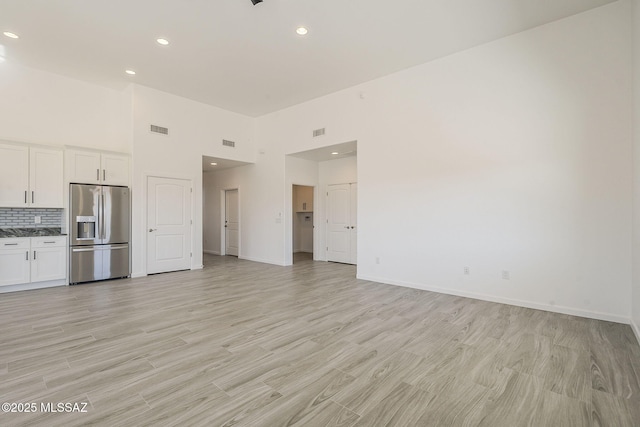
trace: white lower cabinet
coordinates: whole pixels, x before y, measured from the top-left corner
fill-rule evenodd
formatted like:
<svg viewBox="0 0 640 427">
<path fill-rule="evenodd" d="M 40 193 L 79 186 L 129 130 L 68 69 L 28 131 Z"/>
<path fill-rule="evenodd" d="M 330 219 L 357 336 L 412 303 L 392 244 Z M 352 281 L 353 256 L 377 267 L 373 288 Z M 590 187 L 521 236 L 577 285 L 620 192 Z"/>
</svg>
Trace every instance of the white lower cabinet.
<svg viewBox="0 0 640 427">
<path fill-rule="evenodd" d="M 63 237 L 39 237 L 37 238 L 31 238 L 31 271 L 30 282 L 36 282 L 65 279 L 66 277 L 66 239 Z"/>
<path fill-rule="evenodd" d="M 12 285 L 30 282 L 30 259 L 29 255 L 30 247 L 30 238 L 6 238 L 0 240 L 0 286 Z"/>
<path fill-rule="evenodd" d="M 37 288 L 39 283 L 47 282 L 47 286 L 63 285 L 66 281 L 67 264 L 66 259 L 66 236 L 55 236 L 53 237 L 10 238 L 0 239 L 0 291 Z M 13 285 L 25 285 L 27 284 L 36 284 L 32 286 L 15 289 L 6 289 Z"/>
</svg>

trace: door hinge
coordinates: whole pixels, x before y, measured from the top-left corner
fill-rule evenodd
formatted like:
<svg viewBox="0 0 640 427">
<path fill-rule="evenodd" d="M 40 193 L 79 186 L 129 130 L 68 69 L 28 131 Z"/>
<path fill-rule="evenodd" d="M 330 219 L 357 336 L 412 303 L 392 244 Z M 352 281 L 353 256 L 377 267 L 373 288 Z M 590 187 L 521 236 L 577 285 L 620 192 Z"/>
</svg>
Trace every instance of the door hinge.
<svg viewBox="0 0 640 427">
<path fill-rule="evenodd" d="M 327 252 L 329 248 L 327 246 L 326 248 Z"/>
<path fill-rule="evenodd" d="M 190 253 L 190 257 L 192 257 L 192 253 Z"/>
<path fill-rule="evenodd" d="M 193 221 L 191 219 L 190 222 L 191 226 L 193 223 Z"/>
<path fill-rule="evenodd" d="M 190 190 L 191 194 L 193 191 L 193 189 L 191 187 Z"/>
</svg>

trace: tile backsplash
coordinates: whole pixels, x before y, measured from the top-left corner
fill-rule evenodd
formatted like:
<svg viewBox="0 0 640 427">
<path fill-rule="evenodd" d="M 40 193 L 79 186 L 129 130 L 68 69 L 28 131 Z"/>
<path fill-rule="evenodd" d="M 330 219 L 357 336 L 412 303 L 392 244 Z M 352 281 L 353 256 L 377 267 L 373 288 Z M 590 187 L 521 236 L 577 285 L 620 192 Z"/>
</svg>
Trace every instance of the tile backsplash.
<svg viewBox="0 0 640 427">
<path fill-rule="evenodd" d="M 62 226 L 63 214 L 63 209 L 47 208 L 0 208 L 0 228 L 27 228 L 48 227 L 59 228 Z M 41 216 L 41 224 L 35 224 L 34 217 Z"/>
</svg>

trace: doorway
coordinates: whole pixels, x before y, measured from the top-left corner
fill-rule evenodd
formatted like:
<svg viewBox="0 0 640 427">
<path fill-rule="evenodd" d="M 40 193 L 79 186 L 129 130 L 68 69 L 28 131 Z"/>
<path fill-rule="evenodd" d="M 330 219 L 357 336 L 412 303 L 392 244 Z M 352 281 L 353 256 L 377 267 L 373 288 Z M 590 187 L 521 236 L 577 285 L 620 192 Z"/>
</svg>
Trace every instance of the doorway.
<svg viewBox="0 0 640 427">
<path fill-rule="evenodd" d="M 239 204 L 239 198 L 238 189 L 233 189 L 229 190 L 225 190 L 225 214 L 223 227 L 224 231 L 225 245 L 225 254 L 238 257 L 239 253 L 239 233 L 240 227 Z"/>
<path fill-rule="evenodd" d="M 147 184 L 147 274 L 151 274 L 191 269 L 191 190 L 192 186 L 190 180 L 148 176 Z"/>
<path fill-rule="evenodd" d="M 301 185 L 293 185 L 292 192 L 292 204 L 293 210 L 292 215 L 293 259 L 293 263 L 304 261 L 313 260 L 314 234 L 314 187 Z"/>
</svg>

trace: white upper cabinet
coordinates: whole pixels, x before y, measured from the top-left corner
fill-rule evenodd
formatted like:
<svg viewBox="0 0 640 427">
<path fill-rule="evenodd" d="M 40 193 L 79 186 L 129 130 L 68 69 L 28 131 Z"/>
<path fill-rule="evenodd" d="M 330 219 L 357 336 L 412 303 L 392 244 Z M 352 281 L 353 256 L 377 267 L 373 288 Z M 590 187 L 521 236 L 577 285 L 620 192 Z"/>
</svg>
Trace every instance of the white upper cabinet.
<svg viewBox="0 0 640 427">
<path fill-rule="evenodd" d="M 29 176 L 29 148 L 26 146 L 3 144 L 0 147 L 0 207 L 26 207 L 28 202 Z"/>
<path fill-rule="evenodd" d="M 68 149 L 66 152 L 66 181 L 72 183 L 95 184 L 129 186 L 129 156 L 124 154 Z"/>
<path fill-rule="evenodd" d="M 313 212 L 313 198 L 314 188 L 309 186 L 299 186 L 295 185 L 294 188 L 294 208 L 296 212 Z"/>
<path fill-rule="evenodd" d="M 29 177 L 30 187 L 29 202 L 31 207 L 40 207 L 47 208 L 52 207 L 63 208 L 63 152 L 59 150 L 55 150 L 31 147 L 30 150 L 30 173 Z"/>
<path fill-rule="evenodd" d="M 13 144 L 0 144 L 0 207 L 32 207 L 63 208 L 63 155 L 61 150 Z"/>
<path fill-rule="evenodd" d="M 127 155 L 107 153 L 103 153 L 101 157 L 102 171 L 102 184 L 128 186 L 129 184 L 129 158 Z"/>
<path fill-rule="evenodd" d="M 74 183 L 95 184 L 99 184 L 101 181 L 101 154 L 97 152 L 91 152 L 72 150 L 66 150 L 66 159 L 65 166 L 67 174 L 67 181 Z"/>
</svg>

